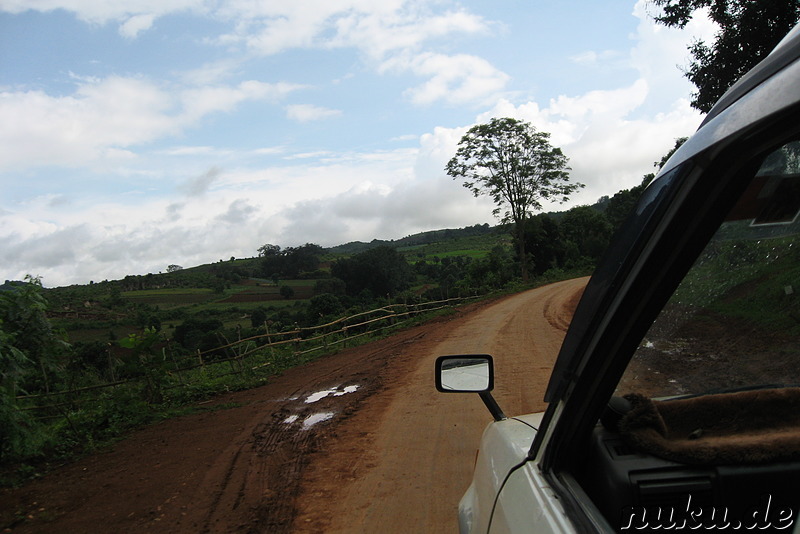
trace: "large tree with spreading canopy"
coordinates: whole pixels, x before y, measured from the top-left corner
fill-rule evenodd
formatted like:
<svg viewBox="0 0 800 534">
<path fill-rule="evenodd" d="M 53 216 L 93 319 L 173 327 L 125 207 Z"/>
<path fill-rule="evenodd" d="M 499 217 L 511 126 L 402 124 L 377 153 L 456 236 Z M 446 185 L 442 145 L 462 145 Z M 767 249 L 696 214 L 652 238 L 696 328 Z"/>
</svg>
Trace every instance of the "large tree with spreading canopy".
<svg viewBox="0 0 800 534">
<path fill-rule="evenodd" d="M 538 131 L 529 123 L 513 118 L 494 118 L 489 123 L 472 126 L 460 140 L 456 154 L 446 165 L 445 170 L 452 178 L 463 180 L 463 185 L 477 196 L 488 195 L 497 206 L 493 213 L 504 222 L 513 222 L 518 243 L 523 281 L 528 279 L 528 273 L 524 236 L 526 218 L 535 211 L 542 209 L 542 201 L 566 201 L 572 193 L 584 185 L 570 181 L 568 159 L 559 148 L 551 146 L 548 133 Z"/>
</svg>

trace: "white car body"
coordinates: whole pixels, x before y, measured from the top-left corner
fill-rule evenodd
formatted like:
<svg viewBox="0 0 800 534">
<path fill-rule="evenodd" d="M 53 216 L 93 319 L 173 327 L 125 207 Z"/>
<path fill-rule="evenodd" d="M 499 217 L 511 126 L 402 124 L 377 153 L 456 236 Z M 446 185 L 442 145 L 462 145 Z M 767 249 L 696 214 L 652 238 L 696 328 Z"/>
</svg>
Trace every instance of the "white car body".
<svg viewBox="0 0 800 534">
<path fill-rule="evenodd" d="M 535 463 L 526 461 L 529 450 L 544 414 L 536 413 L 513 418 L 509 418 L 489 425 L 483 435 L 477 459 L 473 481 L 459 504 L 460 533 L 488 532 L 490 517 L 492 521 L 492 532 L 519 532 L 526 526 L 536 525 L 536 531 L 544 534 L 574 532 L 557 498 L 536 467 Z M 495 497 L 502 486 L 503 492 L 494 510 Z"/>
</svg>

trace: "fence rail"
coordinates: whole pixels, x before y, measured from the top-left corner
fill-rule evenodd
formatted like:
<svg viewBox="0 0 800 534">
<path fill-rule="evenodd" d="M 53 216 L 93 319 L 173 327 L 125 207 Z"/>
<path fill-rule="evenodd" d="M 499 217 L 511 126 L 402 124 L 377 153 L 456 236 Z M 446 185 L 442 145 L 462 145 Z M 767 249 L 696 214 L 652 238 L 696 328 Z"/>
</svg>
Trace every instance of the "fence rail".
<svg viewBox="0 0 800 534">
<path fill-rule="evenodd" d="M 270 367 L 277 358 L 295 358 L 316 351 L 330 349 L 339 345 L 346 347 L 348 343 L 367 335 L 404 324 L 417 315 L 455 306 L 476 297 L 466 298 L 454 298 L 417 304 L 401 304 L 391 305 L 337 319 L 328 323 L 311 327 L 296 327 L 287 331 L 270 332 L 268 325 L 264 324 L 264 333 L 225 343 L 215 348 L 196 352 L 193 356 L 177 358 L 169 345 L 161 348 L 161 370 L 166 374 L 167 382 L 159 385 L 164 390 L 186 387 L 212 376 L 217 380 L 226 376 L 259 372 Z M 17 396 L 18 406 L 25 411 L 45 410 L 68 405 L 76 406 L 94 399 L 99 391 L 132 383 L 149 384 L 152 379 L 145 371 L 145 376 L 90 385 L 57 391 Z M 60 402 L 53 404 L 52 397 L 67 397 Z M 158 361 L 159 355 L 150 355 Z M 233 356 L 220 357 L 221 353 Z M 53 415 L 43 415 L 44 419 Z"/>
</svg>

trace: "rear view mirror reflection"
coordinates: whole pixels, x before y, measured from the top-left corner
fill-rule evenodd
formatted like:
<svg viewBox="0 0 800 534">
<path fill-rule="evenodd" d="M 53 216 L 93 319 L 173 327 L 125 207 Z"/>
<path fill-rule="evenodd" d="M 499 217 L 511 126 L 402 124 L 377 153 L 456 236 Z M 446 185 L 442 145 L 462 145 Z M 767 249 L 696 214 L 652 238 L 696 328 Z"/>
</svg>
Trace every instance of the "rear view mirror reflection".
<svg viewBox="0 0 800 534">
<path fill-rule="evenodd" d="M 436 389 L 441 392 L 480 392 L 491 391 L 493 387 L 493 370 L 492 357 L 488 355 L 453 355 L 436 358 Z"/>
</svg>

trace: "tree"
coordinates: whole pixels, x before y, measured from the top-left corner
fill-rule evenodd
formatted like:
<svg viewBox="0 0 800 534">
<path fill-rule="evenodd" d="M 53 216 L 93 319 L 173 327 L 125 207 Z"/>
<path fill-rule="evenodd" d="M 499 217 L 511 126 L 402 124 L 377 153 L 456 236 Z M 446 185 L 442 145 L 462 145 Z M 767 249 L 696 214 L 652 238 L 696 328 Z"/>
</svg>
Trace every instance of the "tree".
<svg viewBox="0 0 800 534">
<path fill-rule="evenodd" d="M 380 246 L 360 253 L 348 258 L 342 258 L 333 263 L 331 267 L 331 274 L 345 282 L 347 294 L 353 296 L 361 294 L 365 290 L 370 292 L 374 296 L 380 296 L 393 295 L 407 288 L 413 278 L 413 270 L 404 257 L 393 248 L 386 246 Z"/>
<path fill-rule="evenodd" d="M 254 328 L 258 328 L 262 327 L 267 320 L 267 314 L 266 310 L 262 307 L 258 307 L 252 311 L 251 316 L 251 326 Z"/>
<path fill-rule="evenodd" d="M 332 277 L 330 278 L 322 279 L 315 282 L 313 289 L 314 295 L 319 295 L 327 293 L 339 296 L 346 294 L 346 285 L 344 281 L 337 278 Z"/>
<path fill-rule="evenodd" d="M 25 282 L 6 282 L 0 290 L 0 461 L 17 458 L 38 450 L 44 440 L 37 430 L 37 422 L 18 406 L 16 396 L 22 393 L 48 392 L 53 382 L 62 377 L 63 357 L 68 346 L 54 333 L 46 316 L 47 303 L 44 297 L 40 279 L 26 275 Z"/>
<path fill-rule="evenodd" d="M 720 27 L 711 46 L 702 41 L 696 41 L 688 47 L 693 60 L 686 70 L 685 75 L 698 89 L 693 95 L 691 105 L 704 113 L 709 111 L 714 104 L 733 83 L 765 57 L 800 19 L 800 0 L 651 0 L 654 5 L 663 9 L 663 14 L 654 17 L 655 21 L 666 26 L 684 28 L 698 10 L 708 8 L 708 15 Z"/>
<path fill-rule="evenodd" d="M 290 299 L 294 297 L 295 292 L 292 287 L 291 287 L 287 285 L 284 285 L 280 287 L 279 291 L 281 295 L 284 299 Z"/>
<path fill-rule="evenodd" d="M 462 179 L 464 187 L 468 188 L 475 196 L 486 195 L 491 197 L 497 207 L 493 212 L 495 216 L 502 214 L 501 222 L 513 222 L 520 253 L 522 277 L 527 282 L 528 274 L 525 247 L 525 221 L 531 212 L 542 209 L 541 201 L 548 200 L 566 201 L 572 193 L 584 185 L 576 182 L 570 182 L 568 160 L 561 150 L 550 145 L 548 133 L 537 131 L 531 124 L 512 118 L 494 118 L 489 123 L 473 126 L 460 140 L 456 154 L 445 166 L 446 173 L 455 179 Z"/>
<path fill-rule="evenodd" d="M 197 350 L 203 351 L 212 349 L 220 345 L 217 338 L 217 332 L 223 329 L 223 323 L 219 320 L 211 317 L 193 316 L 188 318 L 175 328 L 173 335 L 173 339 L 187 349 L 192 351 Z"/>
<path fill-rule="evenodd" d="M 281 247 L 276 245 L 270 244 L 265 244 L 258 248 L 258 256 L 263 257 L 274 256 L 279 254 L 281 250 Z"/>
<path fill-rule="evenodd" d="M 598 260 L 609 244 L 613 230 L 612 226 L 605 215 L 589 206 L 576 206 L 565 213 L 560 223 L 563 239 L 572 246 L 578 257 L 570 259 L 576 260 L 587 259 L 593 263 Z"/>
<path fill-rule="evenodd" d="M 549 269 L 563 266 L 565 254 L 565 240 L 562 234 L 560 224 L 549 214 L 538 214 L 526 220 L 525 235 L 525 246 L 533 260 L 530 267 L 535 275 L 541 275 Z"/>
<path fill-rule="evenodd" d="M 63 362 L 62 357 L 68 346 L 53 330 L 46 316 L 47 304 L 39 278 L 26 276 L 25 283 L 8 290 L 0 292 L 0 321 L 2 328 L 7 334 L 12 346 L 25 356 L 25 358 L 38 368 L 38 373 L 34 373 L 32 368 L 25 376 L 24 388 L 29 392 L 50 391 L 52 379 L 59 376 Z"/>
<path fill-rule="evenodd" d="M 344 311 L 344 307 L 340 299 L 335 295 L 328 293 L 323 293 L 314 296 L 310 299 L 308 311 L 309 318 L 311 323 L 315 324 L 319 322 L 321 318 L 331 315 L 340 313 Z"/>
<path fill-rule="evenodd" d="M 281 250 L 277 247 L 268 249 L 272 245 L 265 245 L 259 249 L 261 257 L 261 270 L 263 275 L 275 279 L 274 277 L 295 278 L 304 273 L 312 272 L 319 267 L 319 257 L 324 253 L 324 249 L 319 245 L 308 243 L 299 247 L 291 247 Z"/>
</svg>

